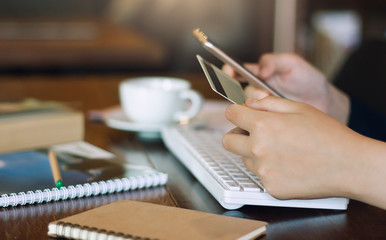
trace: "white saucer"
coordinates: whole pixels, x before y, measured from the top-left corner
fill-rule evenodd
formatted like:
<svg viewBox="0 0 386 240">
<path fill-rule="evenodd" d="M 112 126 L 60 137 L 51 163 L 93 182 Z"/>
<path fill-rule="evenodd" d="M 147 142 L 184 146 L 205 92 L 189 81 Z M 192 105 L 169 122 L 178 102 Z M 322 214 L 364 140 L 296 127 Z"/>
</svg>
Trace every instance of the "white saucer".
<svg viewBox="0 0 386 240">
<path fill-rule="evenodd" d="M 105 115 L 104 118 L 106 125 L 112 128 L 120 130 L 136 132 L 138 133 L 140 137 L 148 139 L 160 138 L 161 137 L 160 133 L 162 128 L 166 126 L 163 124 L 156 124 L 146 123 L 134 122 L 126 117 L 126 116 L 121 109 L 117 109 L 117 110 L 112 111 Z"/>
<path fill-rule="evenodd" d="M 137 132 L 139 137 L 145 139 L 157 139 L 161 138 L 161 129 L 169 125 L 161 124 L 152 124 L 146 123 L 134 122 L 126 117 L 121 108 L 120 107 L 109 111 L 104 114 L 103 118 L 107 126 L 116 129 L 127 131 Z M 228 121 L 225 117 L 224 113 L 226 108 L 230 103 L 224 100 L 205 100 L 205 101 L 200 112 L 194 119 L 190 120 L 189 124 L 202 125 L 207 125 L 222 131 L 226 132 L 235 127 Z"/>
</svg>

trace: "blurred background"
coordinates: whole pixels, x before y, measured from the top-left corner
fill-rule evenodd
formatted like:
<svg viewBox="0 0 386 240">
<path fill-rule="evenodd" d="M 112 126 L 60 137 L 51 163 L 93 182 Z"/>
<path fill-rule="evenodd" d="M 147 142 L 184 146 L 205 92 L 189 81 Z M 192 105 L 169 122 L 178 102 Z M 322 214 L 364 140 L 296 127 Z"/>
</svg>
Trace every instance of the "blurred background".
<svg viewBox="0 0 386 240">
<path fill-rule="evenodd" d="M 365 100 L 377 107 L 379 97 L 384 99 L 385 73 L 386 2 L 382 0 L 328 0 L 318 1 L 296 0 L 209 0 L 72 0 L 0 0 L 0 73 L 30 74 L 35 73 L 84 73 L 107 72 L 197 72 L 201 71 L 194 55 L 199 54 L 212 61 L 217 61 L 205 52 L 192 36 L 191 30 L 199 26 L 218 45 L 231 55 L 242 61 L 256 61 L 263 52 L 296 52 L 315 65 L 333 81 L 342 88 L 349 91 L 360 98 L 363 91 L 376 88 L 381 89 L 378 93 L 371 90 L 375 100 Z M 353 84 L 352 78 L 362 79 Z M 363 77 L 368 82 L 364 85 Z"/>
</svg>

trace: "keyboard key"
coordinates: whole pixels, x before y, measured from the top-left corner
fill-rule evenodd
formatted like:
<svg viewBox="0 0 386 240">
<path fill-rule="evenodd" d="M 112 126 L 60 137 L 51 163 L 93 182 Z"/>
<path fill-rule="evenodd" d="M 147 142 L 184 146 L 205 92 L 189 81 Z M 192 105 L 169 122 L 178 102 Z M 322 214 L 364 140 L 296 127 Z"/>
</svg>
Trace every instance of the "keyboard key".
<svg viewBox="0 0 386 240">
<path fill-rule="evenodd" d="M 242 184 L 241 186 L 244 191 L 258 192 L 262 192 L 261 188 L 254 184 Z"/>
<path fill-rule="evenodd" d="M 240 186 L 236 183 L 232 181 L 226 181 L 225 183 L 224 181 L 225 185 L 230 189 L 228 190 L 238 190 L 236 191 L 240 190 Z"/>
</svg>

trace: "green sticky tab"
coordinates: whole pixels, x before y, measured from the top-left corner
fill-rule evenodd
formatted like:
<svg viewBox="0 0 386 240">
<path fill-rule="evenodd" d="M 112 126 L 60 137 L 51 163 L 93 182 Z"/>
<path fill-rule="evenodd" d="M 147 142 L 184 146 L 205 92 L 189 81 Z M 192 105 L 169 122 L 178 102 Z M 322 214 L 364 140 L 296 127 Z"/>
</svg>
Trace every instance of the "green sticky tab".
<svg viewBox="0 0 386 240">
<path fill-rule="evenodd" d="M 60 180 L 59 179 L 56 183 L 56 188 L 60 189 L 60 188 L 64 186 L 63 182 Z"/>
</svg>

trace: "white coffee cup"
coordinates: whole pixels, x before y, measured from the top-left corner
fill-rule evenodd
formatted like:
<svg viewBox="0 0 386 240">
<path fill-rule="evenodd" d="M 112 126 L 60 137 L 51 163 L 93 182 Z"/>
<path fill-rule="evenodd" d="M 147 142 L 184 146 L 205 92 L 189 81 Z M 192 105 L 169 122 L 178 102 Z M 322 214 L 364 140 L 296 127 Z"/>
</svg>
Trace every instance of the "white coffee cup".
<svg viewBox="0 0 386 240">
<path fill-rule="evenodd" d="M 122 109 L 128 119 L 134 122 L 154 124 L 165 124 L 165 125 L 188 120 L 197 115 L 201 108 L 203 99 L 199 93 L 191 89 L 191 84 L 186 80 L 180 78 L 164 77 L 140 77 L 138 78 L 133 78 L 122 81 L 119 86 L 119 92 Z"/>
</svg>

